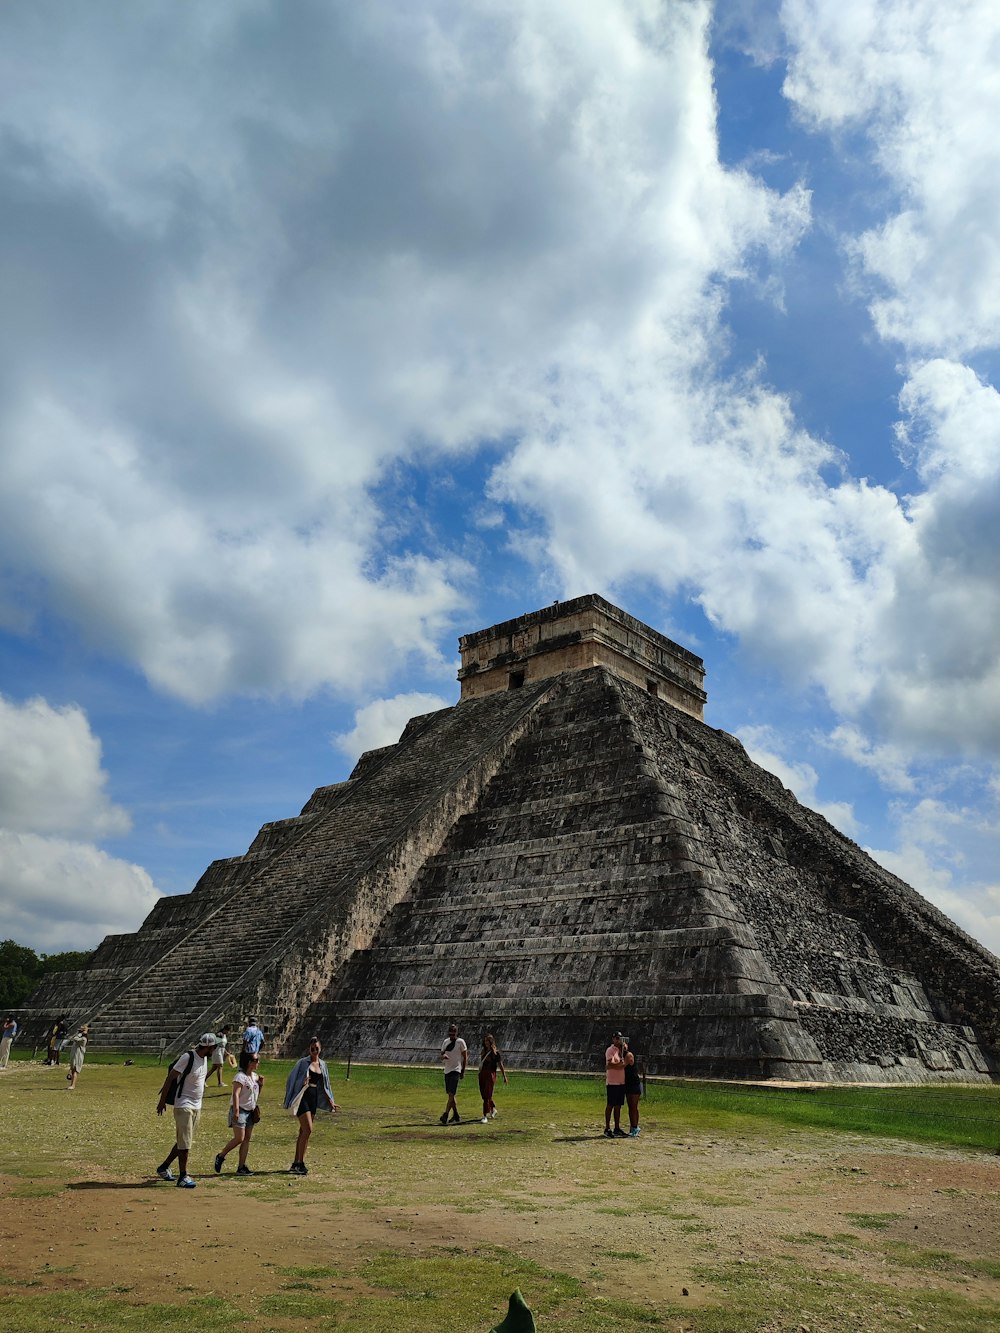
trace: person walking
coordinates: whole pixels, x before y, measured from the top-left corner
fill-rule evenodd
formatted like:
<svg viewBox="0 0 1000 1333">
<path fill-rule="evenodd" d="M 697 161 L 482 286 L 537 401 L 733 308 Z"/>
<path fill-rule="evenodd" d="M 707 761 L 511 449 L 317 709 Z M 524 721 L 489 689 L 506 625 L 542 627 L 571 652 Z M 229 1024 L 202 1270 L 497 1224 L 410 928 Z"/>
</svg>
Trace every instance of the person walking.
<svg viewBox="0 0 1000 1333">
<path fill-rule="evenodd" d="M 11 1015 L 6 1018 L 0 1031 L 0 1071 L 6 1070 L 12 1044 L 17 1035 L 19 1029 L 16 1019 Z"/>
<path fill-rule="evenodd" d="M 643 1092 L 638 1058 L 630 1046 L 628 1038 L 624 1036 L 622 1045 L 625 1079 L 624 1087 L 630 1125 L 628 1136 L 632 1138 L 638 1137 L 640 1133 L 639 1114 L 639 1103 Z"/>
<path fill-rule="evenodd" d="M 222 1072 L 225 1060 L 228 1043 L 229 1026 L 223 1026 L 218 1034 L 219 1042 L 212 1052 L 210 1076 L 215 1075 L 218 1086 L 222 1088 L 226 1087 L 222 1080 Z"/>
<path fill-rule="evenodd" d="M 621 1108 L 625 1103 L 625 1066 L 622 1052 L 623 1036 L 621 1032 L 616 1032 L 613 1036 L 611 1045 L 605 1051 L 606 1073 L 606 1101 L 604 1138 L 623 1138 L 628 1136 L 620 1127 Z M 612 1114 L 614 1118 L 614 1132 L 611 1128 Z"/>
<path fill-rule="evenodd" d="M 442 1045 L 440 1057 L 444 1063 L 444 1078 L 447 1101 L 445 1109 L 439 1120 L 442 1125 L 449 1123 L 460 1123 L 461 1118 L 458 1111 L 456 1099 L 459 1082 L 463 1078 L 467 1066 L 468 1050 L 466 1043 L 458 1034 L 459 1030 L 455 1023 L 449 1026 L 447 1041 Z"/>
<path fill-rule="evenodd" d="M 161 1089 L 157 1106 L 157 1115 L 161 1117 L 168 1104 L 172 1106 L 175 1125 L 175 1142 L 168 1156 L 156 1169 L 156 1174 L 163 1180 L 174 1182 L 175 1178 L 170 1168 L 174 1160 L 178 1161 L 179 1177 L 175 1180 L 178 1188 L 195 1189 L 196 1183 L 188 1173 L 188 1160 L 201 1110 L 209 1058 L 219 1039 L 215 1033 L 205 1033 L 200 1037 L 196 1046 L 180 1055 L 170 1068 Z"/>
<path fill-rule="evenodd" d="M 494 1035 L 488 1032 L 483 1037 L 479 1070 L 479 1086 L 483 1104 L 483 1115 L 480 1123 L 488 1123 L 489 1119 L 496 1119 L 497 1112 L 493 1097 L 498 1071 L 502 1076 L 504 1084 L 508 1084 L 507 1074 Z"/>
<path fill-rule="evenodd" d="M 264 1033 L 258 1024 L 257 1018 L 252 1016 L 247 1018 L 247 1025 L 242 1035 L 241 1041 L 240 1068 L 245 1069 L 248 1055 L 258 1055 L 264 1042 Z"/>
<path fill-rule="evenodd" d="M 67 1079 L 69 1086 L 67 1090 L 75 1090 L 79 1074 L 82 1070 L 89 1037 L 89 1025 L 84 1024 L 68 1042 L 70 1061 Z"/>
<path fill-rule="evenodd" d="M 253 1128 L 260 1118 L 259 1097 L 265 1080 L 257 1072 L 260 1056 L 254 1055 L 248 1058 L 246 1070 L 241 1070 L 233 1077 L 232 1102 L 229 1112 L 228 1122 L 233 1131 L 231 1139 L 214 1158 L 214 1169 L 216 1174 L 221 1173 L 226 1155 L 235 1148 L 239 1149 L 236 1176 L 246 1176 L 254 1174 L 247 1165 L 247 1160 Z"/>
<path fill-rule="evenodd" d="M 284 1106 L 298 1118 L 299 1128 L 294 1157 L 289 1173 L 305 1176 L 308 1172 L 304 1159 L 313 1127 L 314 1118 L 320 1108 L 336 1113 L 341 1108 L 335 1101 L 326 1063 L 321 1057 L 322 1046 L 318 1037 L 313 1037 L 309 1044 L 309 1053 L 295 1064 L 289 1074 L 285 1091 Z"/>
<path fill-rule="evenodd" d="M 47 1052 L 44 1064 L 51 1067 L 59 1064 L 59 1056 L 67 1028 L 67 1021 L 65 1016 L 61 1016 L 52 1024 L 47 1037 Z"/>
</svg>

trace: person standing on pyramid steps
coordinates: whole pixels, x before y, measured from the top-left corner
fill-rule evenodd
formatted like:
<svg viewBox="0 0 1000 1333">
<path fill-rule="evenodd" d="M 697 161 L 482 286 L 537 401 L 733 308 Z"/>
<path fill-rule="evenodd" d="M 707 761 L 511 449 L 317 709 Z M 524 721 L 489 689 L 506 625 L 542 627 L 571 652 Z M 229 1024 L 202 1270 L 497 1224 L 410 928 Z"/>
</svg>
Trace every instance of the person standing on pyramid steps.
<svg viewBox="0 0 1000 1333">
<path fill-rule="evenodd" d="M 448 1030 L 448 1038 L 441 1048 L 440 1057 L 444 1063 L 444 1078 L 447 1101 L 445 1109 L 439 1120 L 442 1125 L 449 1123 L 460 1123 L 461 1118 L 458 1111 L 456 1097 L 460 1080 L 464 1077 L 468 1056 L 468 1049 L 464 1040 L 458 1035 L 459 1031 L 458 1026 L 453 1023 Z"/>
<path fill-rule="evenodd" d="M 638 1137 L 640 1133 L 639 1116 L 639 1103 L 643 1092 L 638 1059 L 631 1047 L 628 1038 L 624 1036 L 622 1047 L 624 1062 L 625 1081 L 624 1086 L 630 1126 L 628 1136 L 632 1138 Z"/>
<path fill-rule="evenodd" d="M 326 1063 L 321 1057 L 321 1042 L 317 1036 L 309 1042 L 309 1053 L 293 1066 L 286 1084 L 284 1107 L 298 1118 L 299 1129 L 294 1158 L 289 1173 L 303 1176 L 309 1173 L 304 1160 L 312 1130 L 315 1115 L 321 1108 L 336 1113 L 340 1108 L 335 1101 Z"/>
<path fill-rule="evenodd" d="M 625 1065 L 622 1049 L 623 1035 L 620 1031 L 613 1034 L 612 1043 L 605 1052 L 606 1074 L 606 1100 L 604 1138 L 623 1138 L 628 1136 L 620 1127 L 621 1108 L 625 1103 Z M 614 1132 L 611 1128 L 612 1113 L 614 1118 Z"/>
<path fill-rule="evenodd" d="M 175 1177 L 169 1168 L 176 1158 L 180 1174 L 176 1182 L 179 1188 L 194 1189 L 197 1183 L 188 1174 L 188 1159 L 201 1110 L 209 1057 L 219 1041 L 215 1033 L 206 1033 L 200 1037 L 196 1046 L 180 1055 L 169 1070 L 161 1089 L 156 1114 L 161 1117 L 168 1104 L 172 1106 L 176 1136 L 174 1145 L 167 1157 L 156 1169 L 156 1173 L 162 1180 L 173 1181 Z"/>
<path fill-rule="evenodd" d="M 479 1086 L 483 1104 L 483 1115 L 480 1123 L 487 1124 L 489 1119 L 496 1119 L 497 1113 L 493 1098 L 498 1071 L 502 1076 L 504 1084 L 508 1084 L 507 1074 L 493 1033 L 486 1032 L 483 1039 L 479 1072 Z"/>
</svg>

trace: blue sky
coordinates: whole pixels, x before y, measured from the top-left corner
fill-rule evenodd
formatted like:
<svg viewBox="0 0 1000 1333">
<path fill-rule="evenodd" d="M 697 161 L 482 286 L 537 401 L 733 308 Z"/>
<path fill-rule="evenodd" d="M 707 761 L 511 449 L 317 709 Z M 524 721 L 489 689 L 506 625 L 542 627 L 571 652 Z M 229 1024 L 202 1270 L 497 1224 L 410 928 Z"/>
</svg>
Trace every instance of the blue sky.
<svg viewBox="0 0 1000 1333">
<path fill-rule="evenodd" d="M 106 932 L 134 929 L 160 893 L 187 892 L 211 859 L 243 852 L 262 822 L 298 812 L 315 786 L 346 777 L 359 751 L 395 739 L 409 715 L 455 702 L 458 634 L 582 592 L 599 591 L 705 657 L 710 723 L 740 736 L 757 761 L 996 951 L 1000 949 L 1000 543 L 1000 156 L 999 13 L 989 0 L 789 0 L 785 3 L 390 3 L 341 6 L 305 0 L 87 7 L 41 0 L 0 13 L 0 931 L 44 951 L 94 946 Z"/>
</svg>

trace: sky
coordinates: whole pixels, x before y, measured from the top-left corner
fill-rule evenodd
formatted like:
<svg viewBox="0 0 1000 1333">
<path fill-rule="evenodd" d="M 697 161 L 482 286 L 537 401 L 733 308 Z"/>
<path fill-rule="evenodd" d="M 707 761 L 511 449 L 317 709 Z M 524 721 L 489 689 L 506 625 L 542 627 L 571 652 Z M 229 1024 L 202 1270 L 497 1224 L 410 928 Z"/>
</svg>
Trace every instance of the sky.
<svg viewBox="0 0 1000 1333">
<path fill-rule="evenodd" d="M 316 787 L 346 778 L 361 751 L 395 740 L 409 716 L 457 701 L 458 635 L 581 593 L 598 592 L 705 658 L 708 722 L 738 736 L 759 763 L 993 950 L 1000 952 L 1000 85 L 1000 9 L 993 0 L 465 0 L 167 2 L 36 0 L 0 9 L 0 832 L 0 935 L 44 952 L 93 948 L 106 933 L 134 930 L 161 894 L 187 893 L 212 859 L 242 854 L 263 822 L 296 814 Z"/>
</svg>

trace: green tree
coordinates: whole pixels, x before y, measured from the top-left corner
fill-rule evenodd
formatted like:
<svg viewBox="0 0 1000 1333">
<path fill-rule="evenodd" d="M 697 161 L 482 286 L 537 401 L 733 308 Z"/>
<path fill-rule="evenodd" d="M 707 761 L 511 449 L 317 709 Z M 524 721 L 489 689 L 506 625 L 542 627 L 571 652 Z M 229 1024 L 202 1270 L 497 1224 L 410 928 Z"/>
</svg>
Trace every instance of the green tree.
<svg viewBox="0 0 1000 1333">
<path fill-rule="evenodd" d="M 36 987 L 42 975 L 42 961 L 32 949 L 19 945 L 14 940 L 5 940 L 0 945 L 0 1008 L 17 1008 Z"/>
<path fill-rule="evenodd" d="M 93 955 L 93 951 L 69 951 L 47 955 L 37 955 L 34 950 L 8 939 L 0 943 L 0 1009 L 11 1009 L 21 1006 L 47 975 L 86 967 Z"/>
</svg>

